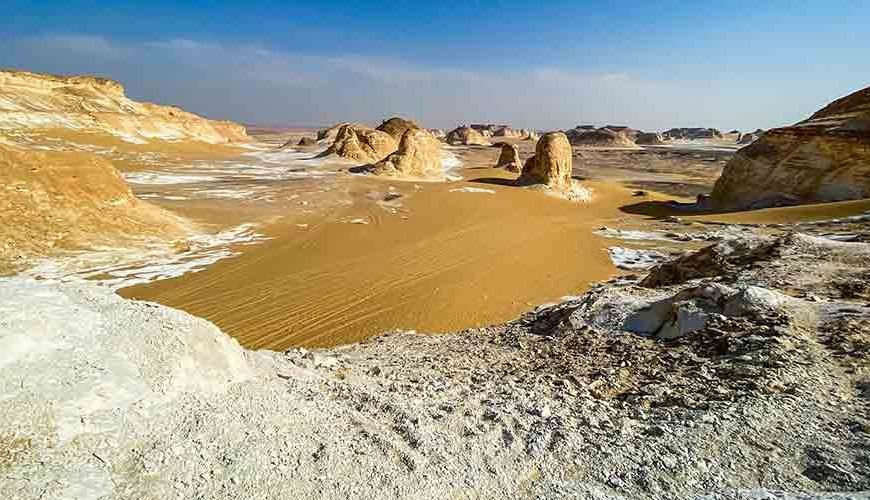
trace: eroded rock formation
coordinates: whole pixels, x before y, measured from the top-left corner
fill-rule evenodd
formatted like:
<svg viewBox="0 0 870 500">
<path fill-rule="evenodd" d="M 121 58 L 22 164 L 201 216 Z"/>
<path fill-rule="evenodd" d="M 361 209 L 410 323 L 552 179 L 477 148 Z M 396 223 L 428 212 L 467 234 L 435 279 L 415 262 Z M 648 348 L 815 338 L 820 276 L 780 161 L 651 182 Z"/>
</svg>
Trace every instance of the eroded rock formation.
<svg viewBox="0 0 870 500">
<path fill-rule="evenodd" d="M 410 129 L 418 129 L 422 128 L 415 122 L 399 117 L 392 117 L 382 122 L 376 129 L 388 133 L 395 141 L 400 141 L 406 131 Z"/>
<path fill-rule="evenodd" d="M 572 170 L 573 162 L 571 145 L 566 135 L 561 132 L 550 132 L 543 135 L 536 144 L 535 155 L 525 161 L 521 175 L 517 180 L 517 185 L 524 186 L 537 186 L 544 187 L 559 195 L 570 199 L 585 200 L 589 199 L 589 192 L 578 183 L 572 179 Z"/>
<path fill-rule="evenodd" d="M 167 240 L 184 235 L 184 225 L 180 219 L 135 197 L 121 175 L 110 162 L 91 153 L 26 151 L 13 147 L 0 147 L 0 184 L 6 189 L 0 199 L 0 274 L 13 269 L 3 269 L 4 264 L 25 265 L 30 258 L 65 249 L 69 250 L 117 244 L 123 239 L 134 240 L 142 237 L 159 235 Z"/>
<path fill-rule="evenodd" d="M 870 86 L 833 102 L 807 119 L 792 126 L 768 130 L 758 140 L 743 148 L 728 162 L 711 195 L 711 202 L 718 209 L 749 209 L 781 205 L 846 200 L 870 197 Z"/>
<path fill-rule="evenodd" d="M 490 143 L 482 133 L 472 127 L 466 126 L 462 126 L 453 130 L 447 134 L 447 142 L 452 145 L 489 145 Z"/>
<path fill-rule="evenodd" d="M 359 125 L 345 124 L 337 131 L 334 142 L 319 156 L 335 155 L 341 158 L 364 164 L 375 163 L 380 161 L 397 149 L 397 143 L 389 134 L 369 127 Z"/>
<path fill-rule="evenodd" d="M 196 141 L 213 144 L 239 143 L 249 141 L 244 127 L 233 122 L 209 120 L 175 107 L 135 101 L 125 96 L 123 87 L 118 82 L 91 76 L 79 76 L 65 77 L 17 71 L 0 71 L 0 128 L 7 132 L 17 130 L 26 132 L 53 129 L 109 134 L 128 142 L 143 143 L 156 140 L 171 141 Z"/>
<path fill-rule="evenodd" d="M 403 135 L 396 151 L 367 169 L 371 173 L 378 175 L 409 178 L 442 179 L 444 175 L 441 153 L 441 142 L 433 135 L 425 130 L 417 128 L 409 128 Z"/>
<path fill-rule="evenodd" d="M 503 143 L 502 142 L 500 155 L 495 168 L 503 168 L 508 171 L 517 173 L 521 172 L 522 166 L 523 164 L 520 158 L 517 146 L 511 144 Z"/>
</svg>

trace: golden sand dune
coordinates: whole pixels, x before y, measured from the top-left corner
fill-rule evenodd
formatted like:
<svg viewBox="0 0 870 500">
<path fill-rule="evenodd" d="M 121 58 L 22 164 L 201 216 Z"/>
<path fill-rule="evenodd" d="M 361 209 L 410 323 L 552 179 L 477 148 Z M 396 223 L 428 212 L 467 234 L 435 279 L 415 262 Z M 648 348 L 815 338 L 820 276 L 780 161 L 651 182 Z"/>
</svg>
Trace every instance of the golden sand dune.
<svg viewBox="0 0 870 500">
<path fill-rule="evenodd" d="M 264 231 L 274 238 L 239 257 L 216 264 L 199 273 L 123 290 L 122 295 L 161 302 L 212 320 L 247 346 L 279 349 L 294 345 L 321 346 L 357 341 L 391 329 L 416 329 L 428 332 L 443 332 L 509 320 L 535 305 L 577 292 L 592 282 L 610 277 L 615 272 L 601 240 L 591 232 L 606 219 L 619 216 L 618 207 L 631 199 L 631 191 L 611 184 L 594 184 L 596 202 L 579 204 L 508 186 L 478 182 L 414 185 L 401 182 L 391 191 L 387 182 L 371 179 L 355 179 L 351 189 L 354 204 L 317 216 L 288 218 Z M 486 173 L 506 178 L 504 173 L 493 169 Z"/>
</svg>

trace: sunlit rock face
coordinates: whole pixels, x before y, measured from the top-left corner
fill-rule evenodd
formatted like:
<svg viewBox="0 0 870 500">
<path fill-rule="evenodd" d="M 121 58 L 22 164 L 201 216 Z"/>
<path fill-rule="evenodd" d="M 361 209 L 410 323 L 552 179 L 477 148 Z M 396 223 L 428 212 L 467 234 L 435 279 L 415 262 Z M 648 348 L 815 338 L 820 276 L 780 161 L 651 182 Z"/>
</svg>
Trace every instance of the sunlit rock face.
<svg viewBox="0 0 870 500">
<path fill-rule="evenodd" d="M 440 180 L 445 176 L 442 159 L 441 142 L 433 135 L 424 129 L 409 129 L 403 134 L 397 151 L 368 168 L 368 172 L 378 175 L 403 178 L 412 178 Z"/>
<path fill-rule="evenodd" d="M 792 126 L 765 131 L 759 139 L 739 151 L 726 166 L 711 195 L 711 202 L 718 209 L 746 209 L 795 204 L 856 199 L 870 197 L 870 87 L 833 102 L 807 119 Z"/>
<path fill-rule="evenodd" d="M 249 140 L 244 127 L 232 122 L 210 120 L 175 107 L 135 101 L 125 96 L 123 86 L 115 81 L 89 76 L 66 77 L 15 71 L 0 71 L 0 128 L 5 132 L 64 129 L 73 131 L 110 134 L 130 143 L 145 143 L 156 140 L 171 141 L 196 141 L 214 144 L 241 143 Z"/>
<path fill-rule="evenodd" d="M 360 125 L 347 124 L 342 126 L 338 131 L 334 141 L 320 156 L 336 155 L 341 158 L 363 164 L 376 163 L 397 150 L 397 142 L 388 133 Z"/>
</svg>

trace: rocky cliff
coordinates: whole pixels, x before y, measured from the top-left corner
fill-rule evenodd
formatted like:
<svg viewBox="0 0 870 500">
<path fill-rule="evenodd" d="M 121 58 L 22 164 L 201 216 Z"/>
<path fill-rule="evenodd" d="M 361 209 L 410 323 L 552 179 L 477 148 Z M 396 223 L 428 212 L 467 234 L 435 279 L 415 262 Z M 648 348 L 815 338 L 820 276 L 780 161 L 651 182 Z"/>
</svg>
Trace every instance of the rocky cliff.
<svg viewBox="0 0 870 500">
<path fill-rule="evenodd" d="M 86 132 L 106 133 L 134 143 L 144 143 L 155 140 L 174 141 L 196 141 L 213 144 L 246 142 L 248 138 L 244 127 L 232 122 L 210 120 L 175 107 L 135 101 L 125 96 L 123 85 L 115 81 L 89 76 L 76 76 L 66 77 L 15 71 L 0 71 L 0 127 L 5 135 L 55 129 L 64 129 Z"/>
<path fill-rule="evenodd" d="M 765 131 L 758 140 L 740 150 L 726 166 L 711 195 L 711 201 L 717 209 L 745 209 L 804 203 L 835 201 L 870 197 L 870 86 L 833 102 L 807 119 L 792 126 Z"/>
</svg>

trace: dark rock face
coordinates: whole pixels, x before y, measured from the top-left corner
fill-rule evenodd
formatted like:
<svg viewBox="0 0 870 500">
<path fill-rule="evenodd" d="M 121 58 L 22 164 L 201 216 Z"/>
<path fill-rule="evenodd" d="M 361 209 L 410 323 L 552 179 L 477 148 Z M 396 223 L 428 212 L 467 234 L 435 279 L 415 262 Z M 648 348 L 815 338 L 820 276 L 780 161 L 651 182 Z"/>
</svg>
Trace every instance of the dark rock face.
<svg viewBox="0 0 870 500">
<path fill-rule="evenodd" d="M 667 139 L 682 139 L 686 140 L 709 139 L 718 139 L 722 138 L 722 132 L 713 128 L 672 128 L 662 134 L 663 137 Z"/>
<path fill-rule="evenodd" d="M 656 133 L 646 133 L 642 132 L 637 135 L 635 139 L 635 143 L 639 145 L 658 145 L 665 144 L 663 138 L 660 134 Z"/>
</svg>

